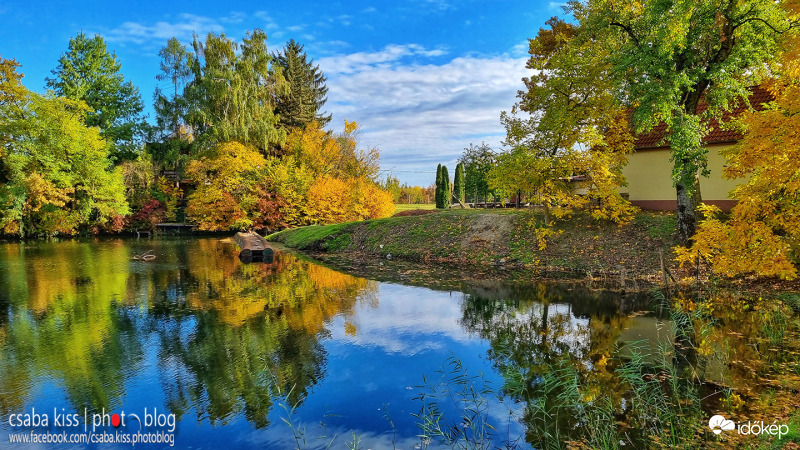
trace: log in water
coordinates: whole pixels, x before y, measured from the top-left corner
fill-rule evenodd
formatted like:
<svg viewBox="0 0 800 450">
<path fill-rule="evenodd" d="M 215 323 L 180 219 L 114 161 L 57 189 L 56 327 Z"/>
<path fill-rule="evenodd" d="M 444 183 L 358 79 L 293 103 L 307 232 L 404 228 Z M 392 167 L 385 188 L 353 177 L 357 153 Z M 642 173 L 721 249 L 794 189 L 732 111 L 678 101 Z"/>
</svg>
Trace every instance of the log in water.
<svg viewBox="0 0 800 450">
<path fill-rule="evenodd" d="M 273 249 L 268 246 L 266 240 L 256 233 L 252 232 L 243 233 L 239 231 L 235 236 L 235 240 L 240 249 L 239 257 L 243 262 L 260 261 L 271 263 L 273 259 L 274 253 Z"/>
</svg>

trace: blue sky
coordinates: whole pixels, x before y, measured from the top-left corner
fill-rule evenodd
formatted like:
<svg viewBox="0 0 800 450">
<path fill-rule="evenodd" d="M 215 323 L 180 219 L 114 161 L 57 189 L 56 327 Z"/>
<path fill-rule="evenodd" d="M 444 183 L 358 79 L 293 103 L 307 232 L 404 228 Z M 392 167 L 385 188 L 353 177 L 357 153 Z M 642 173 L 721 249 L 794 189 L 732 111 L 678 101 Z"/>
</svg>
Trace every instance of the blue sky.
<svg viewBox="0 0 800 450">
<path fill-rule="evenodd" d="M 516 91 L 522 88 L 521 77 L 528 75 L 525 67 L 527 43 L 550 16 L 563 15 L 560 2 L 443 0 L 319 2 L 212 2 L 207 0 L 144 2 L 97 1 L 45 2 L 15 0 L 0 3 L 0 55 L 21 62 L 27 88 L 43 92 L 45 80 L 72 38 L 80 31 L 101 34 L 121 61 L 123 74 L 138 87 L 152 120 L 151 104 L 159 64 L 158 51 L 173 35 L 189 45 L 193 33 L 223 32 L 239 40 L 248 29 L 261 28 L 267 32 L 269 47 L 276 52 L 290 37 L 300 42 L 328 77 L 329 94 L 326 110 L 333 114 L 332 128 L 341 131 L 344 119 L 359 121 L 362 129 L 361 140 L 364 145 L 381 149 L 381 168 L 412 184 L 432 185 L 436 163 L 445 163 L 453 168 L 464 147 L 484 141 L 497 150 L 505 134 L 498 116 L 514 104 Z"/>
</svg>

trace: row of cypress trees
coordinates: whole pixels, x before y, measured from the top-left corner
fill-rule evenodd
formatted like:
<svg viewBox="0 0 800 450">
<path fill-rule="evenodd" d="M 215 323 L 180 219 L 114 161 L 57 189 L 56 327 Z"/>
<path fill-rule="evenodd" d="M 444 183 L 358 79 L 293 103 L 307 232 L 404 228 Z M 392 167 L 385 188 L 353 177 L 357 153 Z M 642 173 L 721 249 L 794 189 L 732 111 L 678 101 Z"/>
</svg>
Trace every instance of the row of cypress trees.
<svg viewBox="0 0 800 450">
<path fill-rule="evenodd" d="M 447 167 L 441 164 L 437 166 L 435 189 L 435 203 L 437 209 L 446 209 L 452 202 L 452 197 L 455 196 L 457 200 L 463 203 L 465 200 L 465 173 L 463 163 L 458 163 L 456 167 L 455 178 L 451 186 Z"/>
</svg>

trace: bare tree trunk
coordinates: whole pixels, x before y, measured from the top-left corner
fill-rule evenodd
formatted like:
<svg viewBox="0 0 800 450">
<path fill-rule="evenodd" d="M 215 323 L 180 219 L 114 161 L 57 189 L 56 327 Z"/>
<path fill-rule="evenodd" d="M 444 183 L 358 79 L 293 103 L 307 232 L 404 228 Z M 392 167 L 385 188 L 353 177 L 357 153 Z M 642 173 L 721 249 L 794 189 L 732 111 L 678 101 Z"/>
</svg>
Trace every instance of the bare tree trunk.
<svg viewBox="0 0 800 450">
<path fill-rule="evenodd" d="M 545 220 L 545 226 L 549 226 L 552 221 L 552 217 L 550 208 L 549 203 L 548 201 L 543 201 L 545 202 L 542 202 L 544 212 Z"/>
</svg>

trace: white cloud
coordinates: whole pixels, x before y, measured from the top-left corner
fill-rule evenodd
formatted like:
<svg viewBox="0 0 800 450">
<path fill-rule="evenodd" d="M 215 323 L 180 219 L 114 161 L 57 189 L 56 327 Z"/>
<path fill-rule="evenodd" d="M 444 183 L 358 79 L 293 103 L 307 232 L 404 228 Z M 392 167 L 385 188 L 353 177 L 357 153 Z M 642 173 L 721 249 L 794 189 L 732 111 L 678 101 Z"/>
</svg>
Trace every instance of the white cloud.
<svg viewBox="0 0 800 450">
<path fill-rule="evenodd" d="M 426 0 L 423 2 L 431 6 L 435 9 L 441 11 L 451 10 L 456 8 L 455 2 L 448 0 Z"/>
<path fill-rule="evenodd" d="M 240 26 L 249 16 L 241 12 L 234 11 L 224 16 L 213 18 L 186 13 L 180 14 L 173 20 L 160 21 L 150 24 L 134 22 L 125 22 L 115 28 L 101 33 L 110 42 L 120 43 L 124 44 L 129 43 L 140 45 L 146 48 L 155 44 L 162 45 L 170 38 L 175 37 L 184 42 L 190 42 L 194 33 L 202 37 L 210 32 L 220 33 L 226 30 L 224 24 L 231 26 Z M 299 24 L 284 27 L 280 25 L 265 11 L 257 11 L 251 15 L 257 19 L 251 28 L 260 28 L 266 31 L 271 39 L 281 39 L 285 34 L 286 30 L 296 32 L 305 29 L 305 25 Z M 241 36 L 230 36 L 235 39 L 243 37 L 245 31 L 238 28 L 234 31 L 241 32 Z M 304 34 L 305 39 L 314 39 L 308 34 Z"/>
<path fill-rule="evenodd" d="M 227 16 L 219 18 L 221 22 L 228 23 L 237 24 L 243 22 L 247 17 L 246 13 L 238 12 L 232 12 Z"/>
<path fill-rule="evenodd" d="M 530 47 L 529 40 L 525 40 L 525 41 L 513 46 L 510 52 L 512 56 L 528 56 Z"/>
<path fill-rule="evenodd" d="M 444 55 L 445 51 L 441 49 L 427 50 L 422 46 L 414 44 L 409 44 L 405 45 L 388 45 L 383 50 L 376 52 L 360 52 L 343 55 L 327 57 L 320 59 L 320 63 L 323 70 L 329 77 L 337 76 L 342 74 L 347 75 L 353 75 L 367 72 L 386 63 L 398 63 L 403 58 L 412 56 L 427 57 L 432 57 Z"/>
<path fill-rule="evenodd" d="M 430 350 L 441 350 L 444 336 L 455 342 L 467 342 L 473 338 L 460 324 L 462 314 L 460 302 L 452 300 L 450 292 L 433 291 L 428 289 L 394 285 L 389 283 L 380 285 L 379 291 L 380 307 L 376 309 L 367 302 L 361 303 L 354 317 L 338 317 L 331 322 L 331 338 L 359 346 L 380 348 L 384 352 L 411 356 Z M 344 328 L 345 321 L 353 321 L 357 329 L 355 336 L 346 335 Z M 417 290 L 419 295 L 410 295 L 409 290 Z M 409 330 L 413 330 L 413 338 L 409 334 Z M 419 313 L 426 310 L 424 317 Z"/>
<path fill-rule="evenodd" d="M 193 32 L 202 35 L 211 31 L 220 32 L 224 30 L 223 26 L 215 20 L 210 18 L 191 14 L 180 14 L 175 22 L 160 21 L 150 25 L 133 22 L 126 22 L 104 34 L 107 40 L 112 42 L 142 44 L 155 42 L 164 43 L 173 36 L 183 41 L 191 40 Z M 234 23 L 239 17 L 239 13 L 233 13 L 229 16 L 220 18 L 220 22 Z"/>
<path fill-rule="evenodd" d="M 433 172 L 437 163 L 453 164 L 469 144 L 484 141 L 496 149 L 504 137 L 504 130 L 499 121 L 500 111 L 509 110 L 515 102 L 517 91 L 523 87 L 521 78 L 529 75 L 525 57 L 472 55 L 459 57 L 437 64 L 428 62 L 447 53 L 440 49 L 429 50 L 419 45 L 388 45 L 380 51 L 368 53 L 364 52 L 321 58 L 319 64 L 328 77 L 328 102 L 325 109 L 334 114 L 334 127 L 340 127 L 344 119 L 356 120 L 361 126 L 364 145 L 380 147 L 382 169 L 394 168 L 398 177 L 413 184 L 431 184 L 434 178 L 433 174 L 411 174 L 398 172 L 404 170 Z"/>
</svg>

